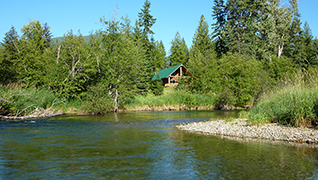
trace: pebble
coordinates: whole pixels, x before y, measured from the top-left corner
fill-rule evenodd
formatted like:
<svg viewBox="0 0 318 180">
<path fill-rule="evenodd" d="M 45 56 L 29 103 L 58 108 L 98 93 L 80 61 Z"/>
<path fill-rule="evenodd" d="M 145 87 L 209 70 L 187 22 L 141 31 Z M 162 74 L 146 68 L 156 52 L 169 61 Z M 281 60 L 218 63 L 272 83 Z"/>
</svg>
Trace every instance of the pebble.
<svg viewBox="0 0 318 180">
<path fill-rule="evenodd" d="M 258 139 L 276 141 L 292 142 L 297 143 L 318 144 L 318 130 L 302 128 L 288 127 L 273 123 L 269 124 L 261 125 L 247 125 L 247 119 L 237 119 L 232 121 L 218 120 L 192 123 L 179 125 L 175 127 L 181 130 L 190 132 L 207 134 L 225 136 L 232 137 L 247 138 Z"/>
</svg>

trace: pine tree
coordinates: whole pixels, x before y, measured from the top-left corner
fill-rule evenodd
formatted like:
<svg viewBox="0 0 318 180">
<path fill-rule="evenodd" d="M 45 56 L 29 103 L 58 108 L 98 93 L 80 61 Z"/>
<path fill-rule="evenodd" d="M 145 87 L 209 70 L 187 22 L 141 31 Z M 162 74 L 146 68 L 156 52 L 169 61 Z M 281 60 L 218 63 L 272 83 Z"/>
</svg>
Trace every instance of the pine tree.
<svg viewBox="0 0 318 180">
<path fill-rule="evenodd" d="M 215 82 L 215 78 L 217 75 L 217 66 L 218 68 L 216 55 L 212 49 L 205 51 L 205 54 L 202 54 L 200 50 L 195 46 L 193 46 L 190 53 L 189 61 L 187 65 L 188 68 L 192 75 L 189 80 L 189 87 L 193 92 L 198 93 L 213 94 L 218 86 L 216 80 Z"/>
<path fill-rule="evenodd" d="M 188 53 L 189 55 L 188 49 L 185 41 L 183 37 L 182 39 L 179 32 L 177 32 L 174 39 L 172 40 L 171 44 L 169 60 L 170 60 L 170 66 L 178 65 L 179 64 L 186 64 L 188 60 Z"/>
<path fill-rule="evenodd" d="M 212 25 L 212 29 L 214 29 L 214 31 L 212 33 L 212 39 L 214 40 L 215 44 L 215 49 L 217 53 L 218 57 L 221 57 L 222 55 L 227 53 L 228 49 L 228 48 L 224 39 L 225 27 L 226 20 L 226 16 L 225 9 L 224 0 L 214 0 L 214 5 L 212 8 L 212 16 L 215 21 L 217 21 L 213 24 Z"/>
<path fill-rule="evenodd" d="M 290 13 L 292 13 L 292 21 L 289 32 L 290 31 L 289 35 L 290 39 L 288 43 L 287 45 L 286 43 L 286 50 L 284 54 L 288 57 L 294 58 L 295 66 L 301 69 L 307 68 L 306 67 L 308 63 L 306 61 L 305 44 L 303 36 L 303 32 L 301 28 L 300 15 L 298 11 L 298 4 L 297 0 L 289 0 L 291 6 L 289 9 Z"/>
<path fill-rule="evenodd" d="M 254 27 L 254 23 L 258 17 L 258 2 L 253 1 L 249 0 L 228 0 L 226 4 L 225 11 L 227 15 L 227 20 L 225 26 L 226 31 L 227 31 L 225 39 L 230 51 L 234 53 L 237 52 L 241 54 L 246 54 L 255 55 L 257 47 L 253 44 L 257 40 L 255 35 L 257 31 Z"/>
<path fill-rule="evenodd" d="M 154 34 L 154 33 L 151 29 L 151 27 L 155 24 L 156 20 L 150 13 L 151 12 L 150 9 L 151 4 L 149 0 L 146 0 L 143 6 L 143 9 L 140 10 L 142 11 L 138 13 L 138 24 L 141 29 L 142 27 L 142 32 L 144 36 L 144 38 L 149 39 L 148 35 Z"/>
<path fill-rule="evenodd" d="M 138 14 L 138 25 L 141 32 L 142 37 L 141 41 L 144 52 L 144 56 L 143 60 L 141 64 L 142 69 L 142 73 L 139 78 L 139 82 L 137 86 L 138 86 L 140 94 L 145 95 L 147 94 L 150 86 L 150 82 L 152 77 L 155 73 L 155 67 L 152 67 L 154 59 L 152 55 L 152 51 L 154 48 L 154 44 L 149 40 L 149 36 L 154 34 L 154 33 L 151 29 L 151 27 L 155 24 L 156 20 L 150 13 L 150 8 L 151 4 L 150 1 L 146 0 L 143 6 L 143 9 Z"/>
<path fill-rule="evenodd" d="M 210 33 L 209 32 L 209 28 L 206 20 L 205 19 L 204 15 L 201 15 L 198 28 L 197 29 L 194 35 L 193 40 L 193 46 L 194 46 L 203 54 L 208 50 L 213 49 L 213 45 Z"/>
<path fill-rule="evenodd" d="M 2 53 L 1 57 L 2 59 L 0 65 L 1 66 L 0 71 L 1 71 L 0 80 L 3 83 L 14 82 L 18 80 L 17 77 L 17 68 L 15 65 L 18 61 L 21 55 L 22 48 L 20 42 L 19 37 L 14 27 L 12 26 L 10 30 L 6 33 L 2 43 L 1 44 L 3 48 L 2 50 L 1 48 Z"/>
<path fill-rule="evenodd" d="M 166 54 L 164 46 L 162 41 L 159 42 L 157 41 L 152 44 L 154 44 L 154 48 L 152 52 L 153 54 L 153 62 L 152 67 L 154 67 L 154 71 L 157 73 L 158 72 L 165 67 L 166 61 L 165 56 L 166 58 Z"/>
<path fill-rule="evenodd" d="M 318 55 L 318 45 L 317 40 L 314 40 L 313 37 L 311 30 L 309 26 L 308 22 L 305 22 L 302 32 L 303 32 L 303 37 L 302 35 L 303 41 L 303 48 L 304 46 L 303 54 L 305 61 L 308 65 L 307 66 L 317 67 L 318 65 L 318 58 L 317 53 Z"/>
<path fill-rule="evenodd" d="M 312 66 L 314 67 L 318 67 L 318 39 L 314 39 L 312 42 L 311 52 L 309 57 L 309 61 Z"/>
</svg>

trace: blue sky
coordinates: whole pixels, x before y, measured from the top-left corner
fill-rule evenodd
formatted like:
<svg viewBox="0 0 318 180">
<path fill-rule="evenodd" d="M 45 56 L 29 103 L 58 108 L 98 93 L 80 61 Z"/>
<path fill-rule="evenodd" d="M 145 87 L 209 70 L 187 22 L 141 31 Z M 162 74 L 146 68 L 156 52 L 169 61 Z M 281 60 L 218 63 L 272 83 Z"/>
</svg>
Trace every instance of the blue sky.
<svg viewBox="0 0 318 180">
<path fill-rule="evenodd" d="M 114 12 L 118 4 L 119 12 L 116 19 L 128 15 L 133 25 L 145 1 L 146 0 L 4 0 L 0 2 L 0 12 L 1 22 L 0 35 L 1 41 L 6 33 L 13 25 L 19 33 L 24 24 L 28 24 L 30 20 L 39 20 L 42 24 L 47 23 L 51 27 L 51 31 L 54 37 L 58 37 L 62 36 L 72 29 L 75 33 L 79 30 L 84 35 L 89 35 L 90 32 L 103 28 L 99 21 L 102 16 L 108 19 L 113 18 Z M 162 40 L 165 46 L 167 52 L 169 52 L 171 42 L 175 36 L 176 32 L 179 31 L 180 35 L 185 38 L 188 47 L 192 46 L 192 39 L 198 24 L 201 15 L 204 15 L 209 25 L 213 23 L 211 12 L 212 12 L 213 0 L 150 0 L 151 4 L 151 14 L 157 19 L 156 23 L 153 27 L 154 35 L 155 40 Z M 318 9 L 318 0 L 299 0 L 299 10 L 301 14 L 301 19 L 303 23 L 308 22 L 315 38 L 318 36 Z M 287 0 L 283 2 L 288 2 Z M 210 26 L 210 31 L 212 31 Z"/>
</svg>

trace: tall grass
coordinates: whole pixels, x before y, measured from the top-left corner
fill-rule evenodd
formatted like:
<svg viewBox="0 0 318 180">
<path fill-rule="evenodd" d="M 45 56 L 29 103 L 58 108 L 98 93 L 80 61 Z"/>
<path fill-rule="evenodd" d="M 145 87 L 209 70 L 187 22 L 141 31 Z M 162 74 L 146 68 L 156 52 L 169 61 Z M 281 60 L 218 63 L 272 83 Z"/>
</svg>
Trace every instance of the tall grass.
<svg viewBox="0 0 318 180">
<path fill-rule="evenodd" d="M 189 93 L 185 91 L 170 91 L 170 92 L 160 96 L 145 96 L 147 97 L 141 96 L 136 96 L 127 106 L 133 107 L 140 106 L 147 106 L 151 107 L 162 106 L 182 106 L 182 105 L 186 106 L 190 108 L 192 107 L 205 106 L 213 106 L 217 103 L 217 98 L 199 94 L 195 94 Z"/>
<path fill-rule="evenodd" d="M 251 124 L 262 124 L 272 122 L 298 127 L 317 127 L 318 99 L 318 88 L 317 84 L 318 80 L 318 72 L 316 69 L 312 69 L 304 72 L 298 72 L 294 74 L 290 75 L 283 79 L 279 85 L 273 90 L 264 94 L 258 103 L 250 112 L 248 116 L 249 122 Z"/>
<path fill-rule="evenodd" d="M 23 87 L 23 85 L 19 84 L 10 84 L 5 86 L 1 85 L 0 86 L 0 111 L 2 111 L 4 115 L 5 114 L 13 115 L 17 116 L 22 115 L 26 115 L 30 113 L 35 109 L 37 108 L 41 108 L 45 109 L 52 106 L 53 103 L 56 103 L 61 100 L 56 97 L 52 92 L 46 89 L 28 88 Z"/>
</svg>

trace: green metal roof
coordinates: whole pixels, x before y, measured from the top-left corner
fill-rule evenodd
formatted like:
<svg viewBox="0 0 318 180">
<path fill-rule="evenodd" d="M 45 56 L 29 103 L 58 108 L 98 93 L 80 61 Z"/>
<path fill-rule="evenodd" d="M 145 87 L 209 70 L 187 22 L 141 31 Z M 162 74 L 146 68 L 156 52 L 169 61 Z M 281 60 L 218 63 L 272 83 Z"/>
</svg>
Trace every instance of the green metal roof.
<svg viewBox="0 0 318 180">
<path fill-rule="evenodd" d="M 183 64 L 179 64 L 179 65 L 172 66 L 172 67 L 161 70 L 159 72 L 153 76 L 152 80 L 160 79 L 165 78 L 166 78 L 170 75 L 182 65 Z"/>
</svg>

